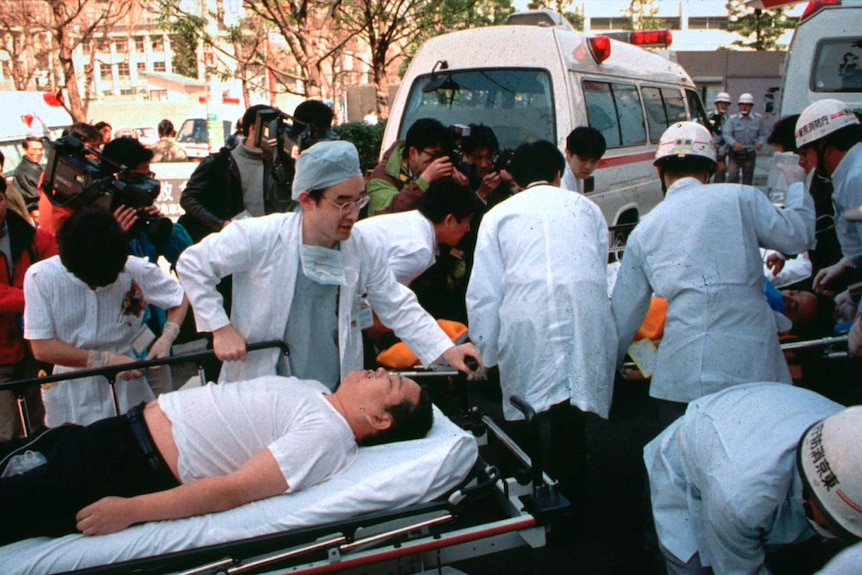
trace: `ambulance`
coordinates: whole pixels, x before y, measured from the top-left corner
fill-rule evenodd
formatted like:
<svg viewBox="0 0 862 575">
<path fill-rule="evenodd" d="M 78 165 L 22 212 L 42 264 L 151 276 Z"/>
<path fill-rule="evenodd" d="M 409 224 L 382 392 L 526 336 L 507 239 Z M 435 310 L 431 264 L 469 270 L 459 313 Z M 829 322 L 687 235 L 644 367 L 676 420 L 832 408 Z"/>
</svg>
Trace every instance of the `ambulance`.
<svg viewBox="0 0 862 575">
<path fill-rule="evenodd" d="M 846 103 L 857 112 L 862 112 L 862 0 L 833 0 L 827 1 L 809 2 L 798 22 L 784 62 L 782 84 L 779 96 L 779 112 L 781 116 L 798 114 L 814 101 L 826 98 L 837 99 Z M 769 5 L 791 4 L 794 2 L 773 2 Z"/>
<path fill-rule="evenodd" d="M 59 137 L 64 129 L 72 125 L 73 121 L 71 117 L 54 94 L 49 93 L 22 91 L 0 91 L 0 109 L 3 113 L 0 117 L 0 149 L 5 157 L 3 172 L 4 177 L 10 177 L 23 158 L 23 142 L 27 137 L 34 136 L 43 138 L 45 150 L 49 149 L 49 142 Z"/>
<path fill-rule="evenodd" d="M 382 145 L 382 153 L 397 140 L 404 138 L 409 127 L 419 118 L 432 117 L 447 125 L 479 123 L 492 127 L 502 147 L 515 148 L 522 143 L 543 139 L 553 142 L 563 151 L 567 135 L 575 127 L 589 125 L 602 132 L 608 149 L 594 175 L 584 183 L 584 192 L 600 206 L 609 225 L 614 227 L 612 245 L 621 248 L 631 227 L 664 197 L 652 162 L 661 133 L 673 122 L 692 119 L 706 124 L 706 115 L 691 78 L 679 65 L 640 46 L 670 45 L 669 31 L 628 32 L 624 42 L 607 35 L 587 35 L 574 31 L 562 17 L 546 10 L 512 14 L 507 24 L 450 33 L 429 39 L 415 55 L 393 102 Z"/>
</svg>

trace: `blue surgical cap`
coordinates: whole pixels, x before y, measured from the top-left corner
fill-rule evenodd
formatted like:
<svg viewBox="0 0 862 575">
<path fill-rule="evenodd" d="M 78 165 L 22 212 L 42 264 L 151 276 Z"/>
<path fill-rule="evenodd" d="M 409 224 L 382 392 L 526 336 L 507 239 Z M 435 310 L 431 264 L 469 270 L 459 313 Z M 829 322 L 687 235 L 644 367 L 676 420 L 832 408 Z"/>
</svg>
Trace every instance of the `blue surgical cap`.
<svg viewBox="0 0 862 575">
<path fill-rule="evenodd" d="M 320 141 L 302 152 L 296 162 L 294 179 L 292 185 L 292 196 L 295 201 L 301 191 L 321 190 L 331 187 L 354 177 L 361 176 L 358 153 L 354 145 L 348 141 Z"/>
</svg>

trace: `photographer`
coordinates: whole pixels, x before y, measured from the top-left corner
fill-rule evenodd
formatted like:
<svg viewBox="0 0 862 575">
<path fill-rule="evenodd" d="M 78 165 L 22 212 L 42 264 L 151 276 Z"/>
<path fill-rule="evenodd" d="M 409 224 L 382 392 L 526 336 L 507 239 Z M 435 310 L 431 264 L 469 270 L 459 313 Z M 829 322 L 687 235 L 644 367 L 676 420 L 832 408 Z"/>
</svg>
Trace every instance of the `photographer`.
<svg viewBox="0 0 862 575">
<path fill-rule="evenodd" d="M 376 166 L 366 187 L 370 200 L 368 207 L 369 217 L 381 212 L 391 213 L 411 210 L 417 207 L 418 201 L 430 184 L 439 179 L 450 176 L 463 185 L 467 185 L 467 178 L 453 166 L 450 156 L 452 152 L 454 134 L 437 120 L 429 118 L 420 118 L 409 129 L 404 140 L 396 141 L 390 149 L 386 151 L 380 163 Z"/>
<path fill-rule="evenodd" d="M 261 148 L 255 145 L 256 136 L 255 126 L 258 113 L 273 108 L 263 105 L 256 105 L 247 109 L 242 119 L 244 141 L 232 149 L 224 148 L 202 160 L 191 176 L 181 195 L 180 203 L 186 213 L 178 220 L 188 231 L 196 243 L 210 233 L 220 231 L 236 216 L 244 211 L 255 217 L 284 211 L 289 207 L 291 198 L 289 183 L 277 182 L 272 175 L 272 162 L 263 156 Z"/>
</svg>

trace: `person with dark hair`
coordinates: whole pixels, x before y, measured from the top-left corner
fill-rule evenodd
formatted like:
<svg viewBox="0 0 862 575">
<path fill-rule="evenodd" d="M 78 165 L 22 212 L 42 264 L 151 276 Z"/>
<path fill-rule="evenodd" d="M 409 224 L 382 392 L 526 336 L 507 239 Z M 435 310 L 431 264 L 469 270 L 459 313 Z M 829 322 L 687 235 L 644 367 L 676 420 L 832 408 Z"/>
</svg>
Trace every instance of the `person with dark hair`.
<svg viewBox="0 0 862 575">
<path fill-rule="evenodd" d="M 33 264 L 56 254 L 55 242 L 49 234 L 34 227 L 20 215 L 7 210 L 5 180 L 0 179 L 0 384 L 36 376 L 32 356 L 23 336 L 22 319 L 25 306 L 23 285 L 26 272 Z M 0 441 L 5 441 L 22 435 L 15 395 L 10 390 L 2 390 L 0 394 Z M 30 420 L 36 426 L 41 424 L 44 414 L 39 396 L 39 388 L 37 384 L 24 391 L 28 404 Z"/>
<path fill-rule="evenodd" d="M 5 191 L 6 199 L 6 209 L 20 216 L 23 220 L 32 225 L 33 219 L 30 212 L 27 208 L 23 195 L 17 188 L 13 182 L 7 185 L 5 178 L 0 178 L 3 187 Z M 0 150 L 0 173 L 2 173 L 5 161 L 5 156 Z M 38 210 L 33 215 L 38 216 Z"/>
<path fill-rule="evenodd" d="M 561 188 L 572 191 L 584 192 L 584 180 L 590 177 L 597 167 L 606 150 L 606 141 L 600 132 L 591 126 L 579 126 L 571 131 L 566 140 L 565 156 L 567 165 L 561 181 Z"/>
<path fill-rule="evenodd" d="M 465 172 L 469 179 L 469 185 L 475 192 L 484 207 L 474 220 L 476 230 L 482 214 L 495 205 L 511 196 L 516 188 L 507 172 L 499 167 L 495 168 L 494 163 L 500 151 L 499 142 L 492 128 L 481 124 L 471 124 L 469 135 L 462 138 L 461 145 L 464 161 L 467 167 Z"/>
<path fill-rule="evenodd" d="M 452 249 L 470 228 L 471 218 L 475 210 L 475 199 L 470 189 L 450 178 L 443 178 L 432 183 L 420 199 L 416 210 L 376 216 L 357 222 L 356 228 L 382 248 L 387 255 L 389 267 L 398 282 L 406 286 L 433 265 L 441 249 Z"/>
<path fill-rule="evenodd" d="M 40 228 L 52 235 L 56 235 L 61 226 L 74 210 L 67 207 L 53 205 L 46 194 L 41 192 L 38 204 L 38 216 L 37 221 Z M 77 139 L 86 147 L 95 150 L 100 148 L 103 142 L 101 132 L 94 126 L 86 123 L 78 122 L 63 131 L 63 137 L 71 136 Z M 107 130 L 110 131 L 110 125 Z"/>
<path fill-rule="evenodd" d="M 27 538 L 70 534 L 99 535 L 120 531 L 136 523 L 182 518 L 227 510 L 254 501 L 309 488 L 348 468 L 356 456 L 358 446 L 423 438 L 434 423 L 430 395 L 414 381 L 382 370 L 348 372 L 334 394 L 319 382 L 271 376 L 228 385 L 210 385 L 163 394 L 158 400 L 132 408 L 128 413 L 86 426 L 66 425 L 46 431 L 26 444 L 0 445 L 0 455 L 12 455 L 25 449 L 43 454 L 47 463 L 19 475 L 0 478 L 0 545 Z"/>
<path fill-rule="evenodd" d="M 348 372 L 362 366 L 363 351 L 361 329 L 371 325 L 372 308 L 384 324 L 394 329 L 427 366 L 441 359 L 460 370 L 472 372 L 463 361 L 467 355 L 481 361 L 471 343 L 456 346 L 419 305 L 412 291 L 397 282 L 388 267 L 386 249 L 354 227 L 360 209 L 367 203 L 357 149 L 349 141 L 321 141 L 299 155 L 292 184 L 294 198 L 300 203 L 301 211 L 264 218 L 249 218 L 237 221 L 182 253 L 176 269 L 191 301 L 199 332 L 212 333 L 214 352 L 224 364 L 218 380 L 226 382 L 240 381 L 264 375 L 289 375 L 319 381 L 334 389 Z M 282 340 L 291 348 L 289 356 L 270 349 L 247 353 L 246 341 Z M 233 305 L 229 315 L 215 286 L 225 275 L 233 276 Z"/>
<path fill-rule="evenodd" d="M 108 143 L 112 140 L 112 125 L 104 121 L 99 121 L 92 126 L 100 133 L 100 143 L 99 147 L 104 145 Z"/>
<path fill-rule="evenodd" d="M 295 108 L 293 116 L 299 122 L 294 122 L 291 137 L 295 139 L 301 138 L 310 143 L 300 146 L 300 152 L 316 141 L 334 139 L 331 129 L 334 116 L 332 108 L 320 100 L 307 100 L 302 102 Z"/>
<path fill-rule="evenodd" d="M 265 105 L 256 105 L 247 109 L 242 118 L 244 140 L 232 149 L 224 147 L 201 161 L 190 177 L 180 197 L 180 203 L 186 213 L 178 220 L 185 227 L 196 242 L 212 232 L 220 231 L 238 215 L 246 212 L 254 217 L 286 211 L 291 204 L 289 187 L 277 181 L 272 174 L 272 162 L 263 156 L 261 148 L 255 145 L 257 116 L 260 111 L 272 108 Z"/>
<path fill-rule="evenodd" d="M 656 402 L 663 427 L 683 413 L 689 401 L 732 385 L 761 380 L 792 382 L 778 339 L 776 318 L 764 296 L 764 273 L 759 246 L 794 255 L 808 248 L 814 235 L 813 202 L 800 183 L 788 189 L 784 210 L 775 206 L 756 188 L 735 184 L 706 184 L 716 165 L 716 147 L 710 131 L 696 122 L 679 122 L 669 127 L 661 137 L 654 161 L 666 198 L 642 219 L 629 237 L 612 295 L 612 309 L 619 339 L 617 362 L 621 365 L 647 312 L 653 294 L 668 301 L 667 320 L 655 360 L 649 392 Z"/>
<path fill-rule="evenodd" d="M 599 207 L 585 196 L 558 187 L 566 161 L 554 143 L 538 141 L 517 147 L 508 172 L 522 191 L 486 212 L 478 233 L 474 265 L 465 296 L 471 336 L 487 366 L 498 365 L 504 403 L 502 412 L 507 421 L 518 421 L 524 416 L 507 401 L 514 393 L 525 399 L 550 426 L 550 452 L 543 454 L 543 463 L 577 507 L 583 504 L 586 462 L 584 411 L 608 417 L 614 382 L 616 336 L 607 295 L 606 265 L 608 250 L 608 227 Z"/>
<path fill-rule="evenodd" d="M 411 210 L 416 208 L 419 199 L 431 183 L 443 177 L 453 177 L 461 183 L 466 184 L 466 177 L 454 168 L 450 158 L 454 143 L 454 134 L 438 120 L 429 118 L 420 118 L 408 130 L 405 140 L 398 140 L 385 152 L 381 161 L 374 169 L 366 186 L 366 190 L 370 199 L 368 210 L 369 216 L 384 212 L 391 213 Z"/>
<path fill-rule="evenodd" d="M 33 136 L 25 138 L 22 144 L 24 151 L 21 163 L 14 170 L 13 181 L 24 197 L 28 211 L 32 212 L 38 209 L 38 186 L 42 177 L 43 167 L 41 163 L 44 152 L 43 139 Z"/>
<path fill-rule="evenodd" d="M 183 147 L 176 143 L 175 139 L 176 135 L 176 131 L 172 122 L 168 119 L 163 119 L 157 126 L 159 141 L 148 148 L 153 151 L 153 156 L 151 162 L 157 163 L 162 162 L 183 162 L 188 161 L 187 153 Z"/>
<path fill-rule="evenodd" d="M 166 357 L 187 311 L 188 303 L 179 284 L 156 266 L 142 258 L 128 256 L 127 238 L 114 216 L 97 208 L 83 208 L 70 215 L 57 234 L 58 255 L 30 266 L 25 278 L 24 337 L 29 341 L 35 358 L 55 365 L 54 374 L 63 373 L 86 367 L 95 368 L 121 364 L 144 358 Z M 43 386 L 42 395 L 46 411 L 46 425 L 53 427 L 70 422 L 86 424 L 115 414 L 111 391 L 103 378 L 93 377 Z M 125 410 L 154 397 L 145 377 L 138 370 L 120 373 L 116 386 L 120 409 Z M 154 341 L 144 322 L 144 312 L 148 302 L 167 310 L 167 324 L 161 336 Z"/>
</svg>

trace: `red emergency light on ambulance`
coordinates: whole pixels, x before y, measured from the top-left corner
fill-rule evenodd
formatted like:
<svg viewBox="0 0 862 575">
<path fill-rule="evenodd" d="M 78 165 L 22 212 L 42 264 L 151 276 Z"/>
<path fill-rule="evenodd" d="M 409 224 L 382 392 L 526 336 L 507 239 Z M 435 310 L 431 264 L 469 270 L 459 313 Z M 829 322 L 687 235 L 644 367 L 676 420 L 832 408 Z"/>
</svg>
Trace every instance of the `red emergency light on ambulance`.
<svg viewBox="0 0 862 575">
<path fill-rule="evenodd" d="M 608 149 L 597 171 L 585 182 L 584 191 L 601 207 L 609 225 L 635 223 L 664 197 L 652 163 L 659 138 L 667 126 L 679 120 L 706 120 L 693 81 L 679 65 L 640 46 L 667 47 L 671 40 L 669 31 L 625 32 L 628 44 L 611 35 L 589 36 L 575 31 L 559 15 L 546 11 L 514 13 L 507 24 L 456 32 L 429 39 L 415 55 L 393 102 L 381 149 L 386 150 L 395 140 L 403 137 L 416 119 L 433 116 L 446 125 L 480 123 L 492 127 L 502 147 L 514 148 L 522 143 L 542 139 L 554 142 L 563 150 L 568 133 L 577 126 L 591 125 L 603 134 Z M 626 239 L 623 229 L 613 239 L 618 246 Z"/>
</svg>

